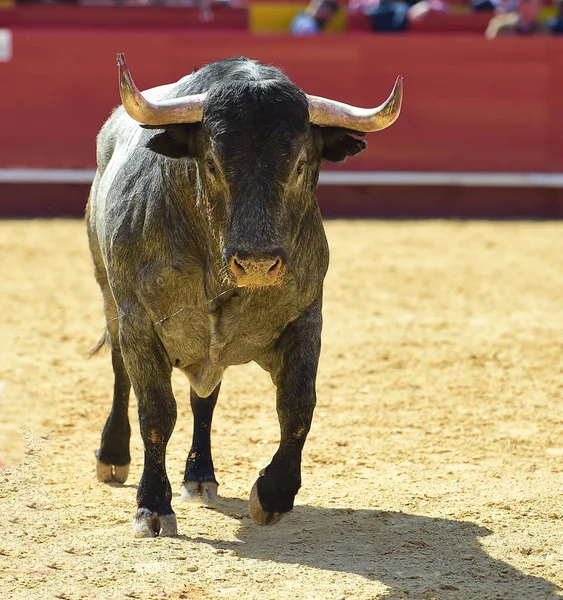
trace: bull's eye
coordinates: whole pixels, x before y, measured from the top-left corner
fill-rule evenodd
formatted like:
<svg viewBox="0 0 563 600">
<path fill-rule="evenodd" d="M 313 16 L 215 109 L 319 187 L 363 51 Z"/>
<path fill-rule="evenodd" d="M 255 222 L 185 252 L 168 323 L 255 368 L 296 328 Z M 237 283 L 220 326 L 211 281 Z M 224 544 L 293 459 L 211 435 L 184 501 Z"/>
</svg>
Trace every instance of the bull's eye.
<svg viewBox="0 0 563 600">
<path fill-rule="evenodd" d="M 214 159 L 209 158 L 207 160 L 206 158 L 206 163 L 207 169 L 209 173 L 214 174 L 216 173 L 216 166 L 213 160 Z"/>
<path fill-rule="evenodd" d="M 307 163 L 303 160 L 298 163 L 296 171 L 297 173 L 297 175 L 301 175 L 303 172 Z"/>
</svg>

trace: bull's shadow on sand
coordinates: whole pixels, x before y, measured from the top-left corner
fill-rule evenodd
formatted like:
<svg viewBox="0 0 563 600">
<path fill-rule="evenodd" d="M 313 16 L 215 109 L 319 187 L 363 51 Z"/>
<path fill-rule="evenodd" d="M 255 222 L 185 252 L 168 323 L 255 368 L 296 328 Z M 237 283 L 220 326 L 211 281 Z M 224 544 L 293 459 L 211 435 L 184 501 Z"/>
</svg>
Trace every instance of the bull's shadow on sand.
<svg viewBox="0 0 563 600">
<path fill-rule="evenodd" d="M 372 510 L 325 509 L 299 505 L 278 524 L 271 527 L 258 527 L 242 516 L 248 514 L 247 502 L 234 498 L 221 498 L 215 510 L 242 521 L 235 541 L 215 540 L 189 536 L 190 541 L 210 544 L 217 549 L 234 550 L 240 557 L 290 564 L 304 565 L 324 570 L 357 574 L 369 580 L 382 582 L 389 589 L 380 598 L 388 600 L 436 598 L 442 600 L 539 600 L 560 598 L 557 586 L 549 581 L 525 574 L 509 565 L 488 555 L 478 540 L 491 534 L 490 530 L 470 522 L 427 517 L 403 513 Z"/>
</svg>

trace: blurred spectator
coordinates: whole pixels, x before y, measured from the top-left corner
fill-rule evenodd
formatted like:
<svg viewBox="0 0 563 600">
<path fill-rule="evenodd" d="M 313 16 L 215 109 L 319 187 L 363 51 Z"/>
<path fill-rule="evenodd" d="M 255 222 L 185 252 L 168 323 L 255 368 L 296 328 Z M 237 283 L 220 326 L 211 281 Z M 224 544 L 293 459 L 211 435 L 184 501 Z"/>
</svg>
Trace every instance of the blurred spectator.
<svg viewBox="0 0 563 600">
<path fill-rule="evenodd" d="M 550 32 L 554 34 L 563 34 L 563 0 L 554 0 L 556 15 L 548 20 L 547 24 Z"/>
<path fill-rule="evenodd" d="M 497 15 L 492 18 L 485 33 L 486 39 L 492 39 L 500 36 L 525 35 L 544 34 L 550 32 L 547 24 L 540 21 L 540 12 L 542 5 L 542 0 L 519 0 L 515 11 Z"/>
<path fill-rule="evenodd" d="M 517 0 L 470 0 L 469 5 L 472 12 L 487 11 L 495 12 L 497 14 L 515 11 L 517 8 Z"/>
<path fill-rule="evenodd" d="M 293 20 L 290 26 L 290 32 L 296 35 L 307 35 L 320 33 L 326 25 L 333 17 L 338 9 L 338 0 L 311 0 L 304 12 L 297 15 Z"/>
<path fill-rule="evenodd" d="M 441 0 L 421 0 L 413 3 L 408 9 L 406 14 L 407 24 L 407 28 L 411 23 L 424 19 L 432 14 L 443 14 L 448 12 L 448 6 Z"/>
<path fill-rule="evenodd" d="M 350 0 L 349 7 L 350 12 L 361 12 L 370 17 L 373 31 L 395 32 L 407 30 L 410 22 L 430 12 L 446 12 L 447 8 L 442 0 Z M 316 34 L 321 33 L 327 24 L 334 16 L 338 8 L 338 0 L 311 0 L 304 12 L 296 16 L 290 26 L 290 32 L 296 35 Z"/>
<path fill-rule="evenodd" d="M 415 2 L 394 0 L 380 0 L 379 2 L 375 2 L 362 8 L 362 12 L 371 18 L 371 28 L 376 31 L 396 32 L 406 30 L 408 26 L 407 13 L 410 7 L 418 2 L 418 0 L 413 0 Z"/>
</svg>

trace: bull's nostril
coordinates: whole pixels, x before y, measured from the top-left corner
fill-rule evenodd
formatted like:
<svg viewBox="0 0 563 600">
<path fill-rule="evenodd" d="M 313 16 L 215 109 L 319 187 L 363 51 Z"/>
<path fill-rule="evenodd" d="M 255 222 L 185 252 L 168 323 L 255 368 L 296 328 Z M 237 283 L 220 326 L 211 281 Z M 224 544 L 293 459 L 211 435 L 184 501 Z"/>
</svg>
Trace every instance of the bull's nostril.
<svg viewBox="0 0 563 600">
<path fill-rule="evenodd" d="M 279 258 L 272 264 L 272 265 L 268 270 L 268 272 L 272 273 L 278 270 L 281 265 L 281 262 Z"/>
<path fill-rule="evenodd" d="M 242 274 L 246 272 L 245 266 L 238 261 L 234 256 L 231 260 L 231 266 L 232 270 L 240 274 Z"/>
</svg>

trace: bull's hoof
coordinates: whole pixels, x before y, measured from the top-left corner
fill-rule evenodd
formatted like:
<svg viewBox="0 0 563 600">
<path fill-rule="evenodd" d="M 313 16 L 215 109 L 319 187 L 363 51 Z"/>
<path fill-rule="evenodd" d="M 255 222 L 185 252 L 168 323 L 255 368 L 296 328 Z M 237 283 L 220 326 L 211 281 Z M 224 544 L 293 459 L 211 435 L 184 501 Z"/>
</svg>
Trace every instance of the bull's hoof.
<svg viewBox="0 0 563 600">
<path fill-rule="evenodd" d="M 133 522 L 133 526 L 134 536 L 138 538 L 150 538 L 166 536 L 167 537 L 173 537 L 177 535 L 177 523 L 175 514 L 160 515 L 145 508 L 140 508 L 135 515 Z"/>
<path fill-rule="evenodd" d="M 268 512 L 263 509 L 260 503 L 257 488 L 257 482 L 255 482 L 250 492 L 249 505 L 249 509 L 250 515 L 254 523 L 258 525 L 272 525 L 277 523 L 283 515 L 277 512 Z"/>
<path fill-rule="evenodd" d="M 96 474 L 99 482 L 108 483 L 112 482 L 125 483 L 128 477 L 130 464 L 119 466 L 107 464 L 97 459 L 96 462 Z"/>
<path fill-rule="evenodd" d="M 192 481 L 183 481 L 181 488 L 181 499 L 188 502 L 200 503 L 206 506 L 214 506 L 216 503 L 218 495 L 218 483 L 213 481 L 206 481 L 202 482 Z"/>
</svg>

